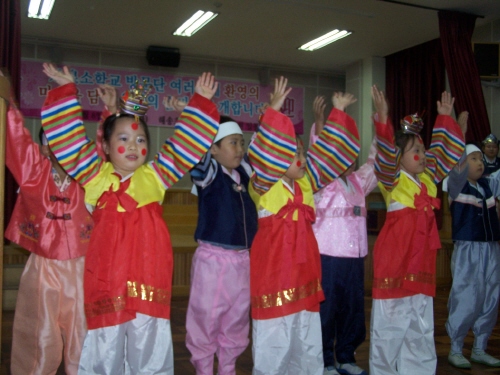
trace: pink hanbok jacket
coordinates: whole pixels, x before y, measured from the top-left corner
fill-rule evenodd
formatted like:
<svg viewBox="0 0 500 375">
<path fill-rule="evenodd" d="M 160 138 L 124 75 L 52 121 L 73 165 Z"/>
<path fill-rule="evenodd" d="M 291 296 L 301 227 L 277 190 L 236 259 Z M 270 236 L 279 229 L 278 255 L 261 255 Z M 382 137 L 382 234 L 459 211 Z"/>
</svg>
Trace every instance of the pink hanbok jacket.
<svg viewBox="0 0 500 375">
<path fill-rule="evenodd" d="M 345 179 L 350 189 L 346 189 L 346 184 L 339 178 L 314 194 L 316 209 L 316 221 L 313 225 L 313 230 L 317 240 L 321 254 L 331 256 L 352 258 L 365 257 L 368 251 L 365 198 L 377 185 L 377 179 L 374 172 L 374 165 L 376 153 L 376 146 L 373 142 L 367 162 Z M 311 143 L 316 142 L 315 125 L 312 126 L 311 133 Z"/>
</svg>

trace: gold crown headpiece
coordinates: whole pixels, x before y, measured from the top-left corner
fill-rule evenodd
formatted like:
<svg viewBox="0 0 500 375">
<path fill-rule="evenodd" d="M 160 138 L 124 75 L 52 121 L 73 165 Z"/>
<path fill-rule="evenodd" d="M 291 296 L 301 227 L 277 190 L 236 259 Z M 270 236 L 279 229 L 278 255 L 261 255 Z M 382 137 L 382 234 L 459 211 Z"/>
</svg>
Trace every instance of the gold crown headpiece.
<svg viewBox="0 0 500 375">
<path fill-rule="evenodd" d="M 408 115 L 403 118 L 400 123 L 403 133 L 408 134 L 413 134 L 418 136 L 424 125 L 424 124 L 421 117 L 416 113 L 414 114 Z"/>
<path fill-rule="evenodd" d="M 136 80 L 135 84 L 130 87 L 129 91 L 124 93 L 120 100 L 120 107 L 122 112 L 136 116 L 143 117 L 146 113 L 149 108 L 147 97 L 153 87 L 145 81 L 141 84 Z"/>
</svg>

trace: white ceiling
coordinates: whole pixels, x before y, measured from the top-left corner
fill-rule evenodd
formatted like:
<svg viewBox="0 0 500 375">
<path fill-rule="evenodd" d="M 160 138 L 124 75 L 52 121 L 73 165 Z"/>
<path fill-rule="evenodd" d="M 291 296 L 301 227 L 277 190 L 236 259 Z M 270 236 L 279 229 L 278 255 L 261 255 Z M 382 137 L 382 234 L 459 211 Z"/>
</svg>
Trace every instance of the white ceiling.
<svg viewBox="0 0 500 375">
<path fill-rule="evenodd" d="M 438 37 L 439 33 L 437 11 L 375 0 L 141 0 L 56 0 L 49 20 L 30 19 L 26 17 L 28 0 L 21 0 L 22 22 L 22 36 L 71 43 L 109 47 L 123 47 L 135 50 L 146 50 L 147 46 L 154 45 L 179 48 L 182 56 L 201 57 L 216 60 L 242 62 L 274 67 L 285 66 L 314 71 L 341 72 L 351 63 L 370 56 L 384 56 Z M 500 0 L 401 0 L 400 2 L 426 7 L 461 11 L 486 17 L 477 20 L 476 27 L 500 17 Z M 198 9 L 215 11 L 221 14 L 191 38 L 173 36 L 172 32 Z M 353 31 L 352 35 L 315 52 L 297 51 L 299 46 L 335 28 Z"/>
</svg>

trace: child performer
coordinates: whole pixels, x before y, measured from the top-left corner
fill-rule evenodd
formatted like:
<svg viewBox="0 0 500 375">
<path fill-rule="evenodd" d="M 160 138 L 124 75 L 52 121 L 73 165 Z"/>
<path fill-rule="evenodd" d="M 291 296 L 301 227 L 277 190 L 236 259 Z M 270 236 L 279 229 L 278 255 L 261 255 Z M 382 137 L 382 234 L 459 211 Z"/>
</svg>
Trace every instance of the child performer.
<svg viewBox="0 0 500 375">
<path fill-rule="evenodd" d="M 191 273 L 191 288 L 186 321 L 186 344 L 192 355 L 191 360 L 198 375 L 213 375 L 214 353 L 218 358 L 218 375 L 236 375 L 235 365 L 237 357 L 245 350 L 249 343 L 250 309 L 250 266 L 249 249 L 257 230 L 257 210 L 247 190 L 252 170 L 243 158 L 245 153 L 243 134 L 238 124 L 229 118 L 221 117 L 219 129 L 213 144 L 201 163 L 191 170 L 191 177 L 197 189 L 199 216 L 195 237 L 199 245 L 193 257 Z"/>
<path fill-rule="evenodd" d="M 44 132 L 40 131 L 41 148 L 32 139 L 31 135 L 24 127 L 24 121 L 20 112 L 11 101 L 8 113 L 6 136 L 6 163 L 20 187 L 14 211 L 5 234 L 7 238 L 31 252 L 21 277 L 14 319 L 11 358 L 11 374 L 47 374 L 56 372 L 63 357 L 66 374 L 76 374 L 86 330 L 83 302 L 83 277 L 85 256 L 94 222 L 84 205 L 84 191 L 74 180 L 69 177 L 57 161 L 48 144 Z"/>
<path fill-rule="evenodd" d="M 486 177 L 500 169 L 500 157 L 498 157 L 499 146 L 499 142 L 497 138 L 494 134 L 489 134 L 482 142 L 482 146 L 484 169 L 483 176 Z"/>
<path fill-rule="evenodd" d="M 452 219 L 452 238 L 454 242 L 454 249 L 451 261 L 453 280 L 448 303 L 449 316 L 445 326 L 451 341 L 451 348 L 448 358 L 449 363 L 458 368 L 471 368 L 471 364 L 462 354 L 464 339 L 471 327 L 475 337 L 470 361 L 493 367 L 500 367 L 500 359 L 495 358 L 486 353 L 487 342 L 497 321 L 500 292 L 500 225 L 495 206 L 495 200 L 500 194 L 500 175 L 496 173 L 487 178 L 481 177 L 484 170 L 481 151 L 477 146 L 469 144 L 460 162 L 449 174 L 448 189 Z M 467 117 L 458 120 L 467 122 Z"/>
<path fill-rule="evenodd" d="M 377 113 L 374 118 L 378 150 L 375 166 L 381 192 L 384 196 L 388 211 L 385 223 L 377 239 L 374 250 L 374 262 L 373 299 L 370 334 L 370 375 L 387 374 L 435 374 L 437 362 L 434 342 L 433 301 L 435 294 L 435 277 L 436 251 L 441 247 L 433 209 L 439 208 L 440 202 L 436 197 L 437 190 L 436 186 L 459 160 L 464 148 L 463 134 L 456 122 L 450 117 L 454 101 L 449 93 L 444 92 L 437 104 L 438 116 L 434 127 L 430 149 L 426 151 L 419 134 L 423 124 L 417 115 L 406 116 L 401 122 L 402 129 L 394 136 L 392 124 L 388 118 L 388 106 L 383 94 L 373 85 L 372 96 Z"/>
<path fill-rule="evenodd" d="M 147 126 L 139 116 L 145 114 L 147 89 L 138 85 L 123 96 L 121 103 L 121 113 L 107 117 L 103 127 L 104 136 L 103 148 L 110 162 L 105 162 L 97 155 L 95 144 L 86 137 L 72 75 L 66 67 L 60 73 L 52 65 L 44 64 L 44 72 L 62 86 L 49 92 L 42 114 L 42 123 L 54 153 L 63 166 L 84 188 L 86 202 L 94 206 L 95 228 L 90 241 L 84 276 L 85 310 L 89 331 L 85 340 L 79 368 L 79 374 L 123 374 L 126 368 L 132 373 L 173 374 L 173 353 L 169 318 L 172 274 L 172 250 L 168 231 L 162 217 L 160 204 L 167 189 L 200 160 L 210 146 L 218 128 L 218 115 L 214 104 L 210 100 L 218 87 L 210 73 L 204 73 L 196 83 L 195 94 L 177 123 L 173 136 L 167 140 L 152 162 L 145 164 L 149 141 Z"/>
<path fill-rule="evenodd" d="M 321 268 L 318 246 L 311 227 L 315 219 L 313 193 L 339 176 L 355 161 L 359 151 L 358 132 L 354 121 L 342 111 L 354 100 L 350 95 L 334 94 L 334 107 L 319 138 L 309 151 L 306 160 L 302 143 L 296 137 L 293 125 L 288 117 L 278 112 L 291 89 L 286 87 L 288 81 L 282 77 L 276 83 L 269 107 L 264 114 L 256 137 L 250 147 L 249 157 L 255 171 L 251 181 L 250 192 L 258 208 L 259 227 L 251 249 L 251 303 L 253 323 L 253 341 L 254 375 L 269 374 L 323 374 L 323 366 L 319 304 L 324 299 L 321 284 Z"/>
<path fill-rule="evenodd" d="M 364 306 L 364 259 L 368 251 L 365 198 L 377 185 L 374 167 L 377 143 L 373 142 L 367 162 L 355 172 L 355 162 L 333 182 L 314 194 L 316 209 L 316 221 L 313 227 L 321 255 L 322 283 L 325 299 L 320 306 L 325 374 L 367 375 L 366 371 L 357 366 L 354 354 L 357 347 L 365 340 L 366 334 Z M 324 98 L 317 96 L 313 105 L 315 123 L 311 130 L 311 144 L 315 142 L 324 127 Z"/>
</svg>

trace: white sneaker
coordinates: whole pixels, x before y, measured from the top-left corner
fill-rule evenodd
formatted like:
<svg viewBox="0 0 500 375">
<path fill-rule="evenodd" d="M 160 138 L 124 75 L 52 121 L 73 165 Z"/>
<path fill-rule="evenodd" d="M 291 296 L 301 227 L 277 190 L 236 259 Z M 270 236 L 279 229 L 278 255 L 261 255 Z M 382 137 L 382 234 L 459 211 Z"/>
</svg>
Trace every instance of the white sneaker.
<svg viewBox="0 0 500 375">
<path fill-rule="evenodd" d="M 336 363 L 336 366 L 339 374 L 346 375 L 368 375 L 368 373 L 354 363 L 346 363 L 342 364 Z"/>
<path fill-rule="evenodd" d="M 453 366 L 459 368 L 466 369 L 470 369 L 471 367 L 471 363 L 461 354 L 463 353 L 454 353 L 450 352 L 448 356 L 448 362 Z"/>
<path fill-rule="evenodd" d="M 486 365 L 492 367 L 500 367 L 500 359 L 495 358 L 488 354 L 483 350 L 479 349 L 475 349 L 473 348 L 471 357 L 471 361 L 474 362 Z"/>
<path fill-rule="evenodd" d="M 340 375 L 337 371 L 335 367 L 331 366 L 329 366 L 324 369 L 323 375 Z"/>
</svg>

